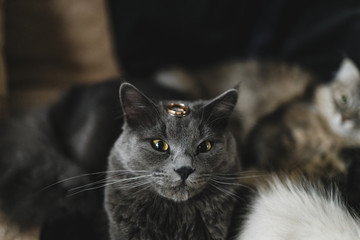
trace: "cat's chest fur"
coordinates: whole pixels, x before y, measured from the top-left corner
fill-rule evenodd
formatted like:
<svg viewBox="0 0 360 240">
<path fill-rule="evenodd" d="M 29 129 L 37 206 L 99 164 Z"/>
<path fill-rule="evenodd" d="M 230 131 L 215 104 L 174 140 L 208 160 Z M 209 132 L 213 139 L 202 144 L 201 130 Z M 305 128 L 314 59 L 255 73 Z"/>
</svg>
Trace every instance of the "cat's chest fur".
<svg viewBox="0 0 360 240">
<path fill-rule="evenodd" d="M 112 236 L 115 239 L 212 239 L 225 239 L 227 234 L 231 216 L 234 208 L 234 199 L 206 190 L 189 200 L 184 202 L 176 202 L 164 198 L 149 190 L 136 193 L 136 191 L 131 192 L 114 188 L 107 188 L 107 209 L 111 214 L 111 222 L 118 226 L 118 231 L 121 235 Z"/>
</svg>

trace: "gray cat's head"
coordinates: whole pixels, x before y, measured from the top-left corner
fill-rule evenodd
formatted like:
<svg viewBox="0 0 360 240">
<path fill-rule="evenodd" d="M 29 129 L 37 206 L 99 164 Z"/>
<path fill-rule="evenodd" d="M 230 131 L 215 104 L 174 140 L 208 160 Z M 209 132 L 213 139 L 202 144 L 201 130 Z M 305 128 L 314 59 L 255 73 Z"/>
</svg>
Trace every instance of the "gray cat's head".
<svg viewBox="0 0 360 240">
<path fill-rule="evenodd" d="M 346 58 L 344 59 L 338 72 L 330 87 L 332 99 L 334 104 L 334 115 L 332 120 L 332 124 L 338 132 L 343 133 L 353 133 L 358 130 L 360 135 L 360 76 L 359 71 L 356 66 L 351 60 Z"/>
<path fill-rule="evenodd" d="M 236 166 L 238 166 L 235 141 L 231 133 L 227 130 L 226 126 L 237 100 L 238 93 L 235 89 L 230 90 L 210 101 L 180 102 L 186 106 L 172 109 L 181 111 L 188 107 L 187 113 L 174 116 L 168 111 L 171 102 L 160 102 L 156 104 L 130 84 L 124 83 L 120 89 L 120 97 L 125 119 L 123 130 L 112 151 L 112 157 L 110 157 L 110 170 L 116 170 L 122 168 L 135 174 L 146 175 L 145 183 L 153 190 L 162 196 L 177 201 L 184 201 L 194 196 L 205 188 L 213 175 L 237 171 Z"/>
</svg>

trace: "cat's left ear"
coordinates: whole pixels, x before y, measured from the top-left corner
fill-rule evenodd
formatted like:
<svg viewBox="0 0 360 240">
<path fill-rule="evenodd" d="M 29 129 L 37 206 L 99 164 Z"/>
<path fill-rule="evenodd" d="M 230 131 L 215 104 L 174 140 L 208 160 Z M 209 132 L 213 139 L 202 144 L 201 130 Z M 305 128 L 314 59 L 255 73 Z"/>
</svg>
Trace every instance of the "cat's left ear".
<svg viewBox="0 0 360 240">
<path fill-rule="evenodd" d="M 230 89 L 219 96 L 217 97 L 213 100 L 203 107 L 203 116 L 205 121 L 210 124 L 214 127 L 219 128 L 221 129 L 226 127 L 229 119 L 233 111 L 237 101 L 238 97 L 238 91 L 235 89 Z"/>
<path fill-rule="evenodd" d="M 348 58 L 344 58 L 340 66 L 339 70 L 336 75 L 336 80 L 343 83 L 351 83 L 358 80 L 360 77 L 360 72 L 356 65 L 353 61 Z"/>
<path fill-rule="evenodd" d="M 158 116 L 158 111 L 154 103 L 136 88 L 132 85 L 128 83 L 123 83 L 120 88 L 119 94 L 121 103 L 127 124 L 131 127 L 137 127 L 141 125 L 145 125 L 154 124 Z"/>
</svg>

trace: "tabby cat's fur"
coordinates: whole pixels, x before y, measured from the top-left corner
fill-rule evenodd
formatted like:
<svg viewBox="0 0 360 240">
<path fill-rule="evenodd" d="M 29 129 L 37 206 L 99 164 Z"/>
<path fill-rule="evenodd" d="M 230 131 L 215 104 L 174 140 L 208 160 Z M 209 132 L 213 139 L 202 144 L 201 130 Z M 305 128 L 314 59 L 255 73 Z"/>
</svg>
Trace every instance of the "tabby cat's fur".
<svg viewBox="0 0 360 240">
<path fill-rule="evenodd" d="M 339 153 L 343 148 L 350 147 L 359 147 L 359 140 L 360 134 L 357 123 L 360 121 L 359 111 L 360 97 L 360 78 L 357 70 L 354 64 L 348 59 L 344 59 L 338 72 L 335 77 L 330 83 L 317 86 L 312 95 L 299 101 L 291 102 L 281 107 L 273 113 L 261 119 L 249 136 L 246 149 L 250 154 L 247 158 L 255 162 L 254 164 L 266 169 L 302 168 L 311 174 L 320 174 L 328 176 L 334 176 L 337 174 L 346 173 L 347 164 L 340 158 Z"/>
<path fill-rule="evenodd" d="M 317 109 L 327 121 L 333 132 L 342 138 L 346 145 L 352 145 L 359 146 L 360 142 L 360 73 L 354 62 L 347 58 L 343 60 L 341 67 L 334 78 L 330 83 L 319 86 L 316 91 L 315 96 L 315 104 Z"/>
<path fill-rule="evenodd" d="M 197 97 L 205 97 L 214 96 L 234 86 L 238 86 L 239 90 L 239 97 L 235 111 L 236 117 L 241 120 L 242 127 L 238 133 L 240 140 L 244 139 L 248 133 L 260 118 L 276 110 L 279 106 L 303 95 L 314 81 L 313 76 L 296 65 L 290 65 L 268 61 L 239 61 L 226 63 L 204 69 L 194 70 L 187 70 L 179 68 L 174 68 L 160 72 L 157 76 L 158 81 L 176 88 L 191 93 Z"/>
</svg>

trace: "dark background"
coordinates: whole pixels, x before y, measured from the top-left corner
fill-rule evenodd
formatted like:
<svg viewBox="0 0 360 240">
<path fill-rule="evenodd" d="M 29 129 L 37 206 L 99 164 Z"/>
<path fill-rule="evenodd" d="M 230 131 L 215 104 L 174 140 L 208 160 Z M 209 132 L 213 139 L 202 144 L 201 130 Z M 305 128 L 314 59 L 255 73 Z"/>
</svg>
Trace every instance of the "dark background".
<svg viewBox="0 0 360 240">
<path fill-rule="evenodd" d="M 344 56 L 351 57 L 359 66 L 360 62 L 360 14 L 359 1 L 330 1 L 242 0 L 202 0 L 192 1 L 188 0 L 174 1 L 154 0 L 156 1 L 137 0 L 127 1 L 109 0 L 109 7 L 117 55 L 126 73 L 137 76 L 148 76 L 161 67 L 176 64 L 194 68 L 208 65 L 226 59 L 233 59 L 264 58 L 297 63 L 310 69 L 324 79 L 329 78 L 337 68 L 340 61 Z"/>
<path fill-rule="evenodd" d="M 256 58 L 261 59 L 269 59 L 302 65 L 317 74 L 324 80 L 329 80 L 339 66 L 340 60 L 345 56 L 352 58 L 360 67 L 360 0 L 302 0 L 174 0 L 170 1 L 160 0 L 1 0 L 0 13 L 0 42 L 4 54 L 0 56 L 0 69 L 4 69 L 0 75 L 0 119 L 7 111 L 18 112 L 55 101 L 65 89 L 74 84 L 100 82 L 124 76 L 148 79 L 159 69 L 172 65 L 179 65 L 192 68 L 204 67 L 227 60 Z M 3 56 L 5 64 L 1 62 Z"/>
</svg>

